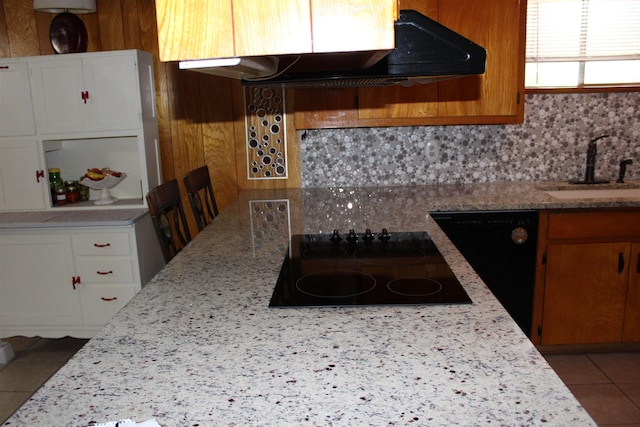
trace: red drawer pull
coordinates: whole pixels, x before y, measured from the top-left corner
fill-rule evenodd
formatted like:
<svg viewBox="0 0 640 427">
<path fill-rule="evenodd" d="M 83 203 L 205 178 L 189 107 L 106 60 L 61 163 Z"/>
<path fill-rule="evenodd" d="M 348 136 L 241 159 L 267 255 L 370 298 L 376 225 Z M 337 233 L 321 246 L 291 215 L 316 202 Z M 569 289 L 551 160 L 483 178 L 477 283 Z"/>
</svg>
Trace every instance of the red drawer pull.
<svg viewBox="0 0 640 427">
<path fill-rule="evenodd" d="M 117 300 L 117 297 L 108 298 L 106 297 L 101 297 L 101 300 L 106 301 L 113 301 Z"/>
<path fill-rule="evenodd" d="M 113 274 L 113 271 L 111 270 L 109 271 L 104 272 L 98 271 L 95 272 L 99 275 L 106 275 Z"/>
<path fill-rule="evenodd" d="M 100 248 L 109 247 L 111 246 L 110 243 L 103 244 L 95 243 L 94 242 L 94 247 Z"/>
</svg>

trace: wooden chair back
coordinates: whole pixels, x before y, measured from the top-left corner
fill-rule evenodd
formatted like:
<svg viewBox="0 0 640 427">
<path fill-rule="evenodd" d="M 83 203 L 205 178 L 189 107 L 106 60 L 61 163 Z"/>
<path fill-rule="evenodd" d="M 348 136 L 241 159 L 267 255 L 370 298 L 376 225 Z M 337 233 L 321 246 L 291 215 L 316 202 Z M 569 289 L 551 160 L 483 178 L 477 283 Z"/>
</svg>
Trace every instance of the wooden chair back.
<svg viewBox="0 0 640 427">
<path fill-rule="evenodd" d="M 206 165 L 190 171 L 184 178 L 184 185 L 187 192 L 192 211 L 199 231 L 200 231 L 218 215 L 218 209 L 214 195 L 210 178 L 208 167 Z"/>
<path fill-rule="evenodd" d="M 181 200 L 179 187 L 176 178 L 154 188 L 148 193 L 146 197 L 154 225 L 166 263 L 170 261 L 184 246 L 191 241 L 191 238 Z"/>
</svg>

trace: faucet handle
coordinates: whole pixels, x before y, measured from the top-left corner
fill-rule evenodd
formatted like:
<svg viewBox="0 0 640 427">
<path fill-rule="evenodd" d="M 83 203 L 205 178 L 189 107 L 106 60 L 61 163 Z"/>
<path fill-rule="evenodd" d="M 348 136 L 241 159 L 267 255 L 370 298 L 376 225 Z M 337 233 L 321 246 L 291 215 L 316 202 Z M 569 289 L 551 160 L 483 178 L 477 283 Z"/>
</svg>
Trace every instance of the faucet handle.
<svg viewBox="0 0 640 427">
<path fill-rule="evenodd" d="M 619 178 L 615 181 L 618 183 L 624 183 L 624 178 L 626 171 L 626 166 L 630 164 L 634 164 L 632 159 L 625 159 L 620 162 Z"/>
</svg>

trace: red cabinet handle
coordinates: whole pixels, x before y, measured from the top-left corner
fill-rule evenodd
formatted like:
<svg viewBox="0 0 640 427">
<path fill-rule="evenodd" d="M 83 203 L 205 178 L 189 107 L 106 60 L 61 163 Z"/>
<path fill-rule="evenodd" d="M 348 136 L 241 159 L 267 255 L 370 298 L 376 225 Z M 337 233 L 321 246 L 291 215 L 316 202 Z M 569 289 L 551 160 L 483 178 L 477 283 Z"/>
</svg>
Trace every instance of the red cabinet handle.
<svg viewBox="0 0 640 427">
<path fill-rule="evenodd" d="M 108 298 L 106 297 L 101 297 L 101 300 L 106 301 L 113 301 L 117 300 L 117 297 Z"/>
<path fill-rule="evenodd" d="M 106 275 L 113 274 L 113 271 L 111 270 L 109 271 L 104 272 L 100 271 L 96 271 L 97 274 L 100 275 Z"/>
<path fill-rule="evenodd" d="M 103 244 L 95 243 L 94 242 L 94 247 L 100 248 L 109 247 L 111 246 L 110 243 Z"/>
<path fill-rule="evenodd" d="M 81 284 L 81 280 L 80 276 L 76 276 L 72 277 L 72 285 L 74 290 L 76 289 L 76 285 L 77 285 Z"/>
<path fill-rule="evenodd" d="M 36 180 L 39 184 L 41 178 L 44 178 L 44 170 L 39 170 L 37 171 L 36 172 Z"/>
</svg>

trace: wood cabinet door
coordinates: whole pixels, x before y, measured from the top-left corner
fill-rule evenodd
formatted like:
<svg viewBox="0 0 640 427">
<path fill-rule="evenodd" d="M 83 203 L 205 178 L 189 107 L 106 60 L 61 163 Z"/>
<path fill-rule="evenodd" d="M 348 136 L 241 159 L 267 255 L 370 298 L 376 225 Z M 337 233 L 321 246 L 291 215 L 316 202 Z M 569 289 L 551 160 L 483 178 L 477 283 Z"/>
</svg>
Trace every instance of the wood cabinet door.
<svg viewBox="0 0 640 427">
<path fill-rule="evenodd" d="M 29 80 L 28 67 L 26 62 L 17 62 L 9 61 L 7 62 L 0 62 L 0 136 L 8 136 L 31 135 L 35 135 L 34 117 L 31 98 L 31 93 Z"/>
<path fill-rule="evenodd" d="M 545 345 L 620 342 L 622 337 L 629 265 L 630 243 L 549 244 L 547 251 L 546 281 L 543 311 L 541 344 Z"/>
<path fill-rule="evenodd" d="M 284 54 L 311 53 L 313 48 L 311 25 L 311 13 L 309 0 L 262 0 L 258 3 L 254 0 L 233 0 L 233 28 L 235 44 L 235 56 L 251 56 Z"/>
<path fill-rule="evenodd" d="M 640 342 L 640 243 L 633 243 L 631 247 L 631 254 L 629 266 L 629 278 L 625 311 L 623 335 L 623 341 L 628 342 Z"/>
<path fill-rule="evenodd" d="M 12 234 L 0 236 L 0 269 L 2 276 L 0 283 L 0 326 L 31 326 L 82 325 L 82 320 L 78 291 L 74 288 L 73 279 L 74 275 L 73 258 L 69 234 L 39 234 Z"/>
<path fill-rule="evenodd" d="M 46 192 L 49 188 L 48 177 L 45 171 L 40 168 L 37 141 L 26 139 L 5 139 L 0 140 L 0 210 L 13 210 L 40 209 L 45 208 Z"/>
<path fill-rule="evenodd" d="M 439 19 L 442 24 L 458 32 L 465 37 L 486 48 L 487 52 L 486 72 L 479 76 L 470 76 L 438 83 L 438 100 L 439 116 L 446 117 L 499 116 L 516 116 L 522 107 L 519 95 L 524 89 L 524 16 L 521 12 L 524 1 L 516 0 L 448 0 L 439 2 Z"/>
<path fill-rule="evenodd" d="M 311 0 L 311 16 L 314 53 L 367 51 L 374 50 L 381 50 L 388 51 L 394 48 L 394 22 L 396 18 L 396 0 L 351 0 L 347 1 L 325 0 Z"/>
<path fill-rule="evenodd" d="M 232 4 L 231 0 L 155 0 L 156 16 L 158 31 L 159 56 L 161 61 L 172 61 L 196 59 L 235 57 L 234 42 Z"/>
</svg>

